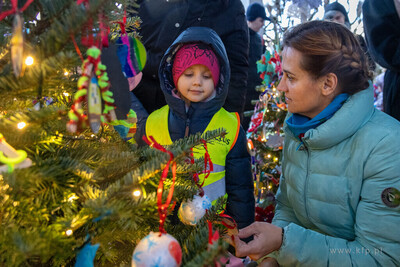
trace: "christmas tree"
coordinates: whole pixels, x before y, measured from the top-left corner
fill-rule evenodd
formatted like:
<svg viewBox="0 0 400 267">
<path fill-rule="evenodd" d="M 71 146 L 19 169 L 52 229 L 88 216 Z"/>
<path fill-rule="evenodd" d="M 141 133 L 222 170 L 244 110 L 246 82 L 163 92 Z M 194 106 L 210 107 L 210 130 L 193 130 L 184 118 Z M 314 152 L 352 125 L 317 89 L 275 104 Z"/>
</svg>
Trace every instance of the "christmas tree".
<svg viewBox="0 0 400 267">
<path fill-rule="evenodd" d="M 255 105 L 254 112 L 251 116 L 251 121 L 248 131 L 247 129 L 248 146 L 252 159 L 252 169 L 255 182 L 256 208 L 256 221 L 262 221 L 271 222 L 274 215 L 275 205 L 275 194 L 279 185 L 279 178 L 281 174 L 282 147 L 283 145 L 283 132 L 282 128 L 285 117 L 287 113 L 286 106 L 284 102 L 284 96 L 276 89 L 282 74 L 279 46 L 275 46 L 274 49 L 267 50 L 260 60 L 257 62 L 259 75 L 263 79 L 262 84 L 255 89 L 260 92 L 260 99 L 253 102 Z"/>
<path fill-rule="evenodd" d="M 1 113 L 0 126 L 0 191 L 0 266 L 94 266 L 130 266 L 132 258 L 139 257 L 134 251 L 140 241 L 149 237 L 150 232 L 167 232 L 178 241 L 180 248 L 167 246 L 165 255 L 147 255 L 148 263 L 156 257 L 160 264 L 168 257 L 185 266 L 215 265 L 226 254 L 227 244 L 218 237 L 218 230 L 222 235 L 226 228 L 222 226 L 220 212 L 223 205 L 222 199 L 214 206 L 193 226 L 175 222 L 174 205 L 191 200 L 199 191 L 199 186 L 193 177 L 206 169 L 204 161 L 191 160 L 191 149 L 224 134 L 223 129 L 205 134 L 193 136 L 177 142 L 165 149 L 150 140 L 152 148 L 139 148 L 120 136 L 115 129 L 120 125 L 134 128 L 134 122 L 125 115 L 116 122 L 114 111 L 118 106 L 114 101 L 105 65 L 101 64 L 100 51 L 107 46 L 108 39 L 124 42 L 125 29 L 134 29 L 128 36 L 137 38 L 138 17 L 125 19 L 125 1 L 79 0 L 0 1 L 0 109 Z M 96 93 L 101 106 L 91 107 Z"/>
</svg>

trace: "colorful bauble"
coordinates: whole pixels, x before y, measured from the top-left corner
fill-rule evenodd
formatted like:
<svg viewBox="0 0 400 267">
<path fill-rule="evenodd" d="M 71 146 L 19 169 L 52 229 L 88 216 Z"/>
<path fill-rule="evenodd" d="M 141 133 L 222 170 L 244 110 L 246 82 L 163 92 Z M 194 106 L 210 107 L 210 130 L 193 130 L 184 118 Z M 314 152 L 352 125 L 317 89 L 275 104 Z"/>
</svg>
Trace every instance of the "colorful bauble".
<svg viewBox="0 0 400 267">
<path fill-rule="evenodd" d="M 202 197 L 195 195 L 193 199 L 193 200 L 186 201 L 182 203 L 178 211 L 178 216 L 183 223 L 190 225 L 196 225 L 199 221 L 205 214 L 207 209 L 210 209 L 212 205 L 210 199 L 205 195 Z"/>
<path fill-rule="evenodd" d="M 168 234 L 160 234 L 160 232 L 150 232 L 150 234 L 148 235 L 139 242 L 134 251 L 132 258 L 132 267 L 143 267 L 158 266 L 173 267 L 181 265 L 182 255 L 182 251 L 180 246 L 178 242 L 175 238 Z"/>
<path fill-rule="evenodd" d="M 117 49 L 117 54 L 121 64 L 122 71 L 126 78 L 136 77 L 143 69 L 146 63 L 147 57 L 146 51 L 144 46 L 138 39 L 130 37 L 126 34 L 122 34 L 116 41 Z"/>
</svg>

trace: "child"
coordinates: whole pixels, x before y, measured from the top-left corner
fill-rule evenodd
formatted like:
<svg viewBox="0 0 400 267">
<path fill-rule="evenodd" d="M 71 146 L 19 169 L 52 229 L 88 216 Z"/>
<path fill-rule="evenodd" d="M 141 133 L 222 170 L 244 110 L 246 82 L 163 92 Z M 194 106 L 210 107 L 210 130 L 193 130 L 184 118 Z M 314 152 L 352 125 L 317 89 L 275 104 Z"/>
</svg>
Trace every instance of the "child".
<svg viewBox="0 0 400 267">
<path fill-rule="evenodd" d="M 251 224 L 254 220 L 255 201 L 253 191 L 250 157 L 247 150 L 247 144 L 245 134 L 240 125 L 239 116 L 235 113 L 230 113 L 222 108 L 228 93 L 230 70 L 226 52 L 223 43 L 219 37 L 212 29 L 203 27 L 191 27 L 184 31 L 167 50 L 161 62 L 159 69 L 160 83 L 168 105 L 152 113 L 147 117 L 137 100 L 133 99 L 133 108 L 138 114 L 138 128 L 135 137 L 139 145 L 143 144 L 142 135 L 153 136 L 157 142 L 163 145 L 167 145 L 178 139 L 201 132 L 218 129 L 222 127 L 227 130 L 227 135 L 207 145 L 214 169 L 203 185 L 204 192 L 212 201 L 227 194 L 227 200 L 226 213 L 235 219 L 239 229 Z M 197 153 L 193 153 L 195 157 L 203 157 L 204 153 Z"/>
</svg>

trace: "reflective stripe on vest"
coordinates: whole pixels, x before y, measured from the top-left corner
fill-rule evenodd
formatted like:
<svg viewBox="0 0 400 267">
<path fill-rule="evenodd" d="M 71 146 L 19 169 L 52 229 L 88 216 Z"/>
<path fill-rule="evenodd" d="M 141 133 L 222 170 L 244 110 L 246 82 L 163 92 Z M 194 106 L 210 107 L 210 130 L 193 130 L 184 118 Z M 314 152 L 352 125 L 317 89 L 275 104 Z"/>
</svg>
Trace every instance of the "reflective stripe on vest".
<svg viewBox="0 0 400 267">
<path fill-rule="evenodd" d="M 240 120 L 237 113 L 228 113 L 225 109 L 221 108 L 213 117 L 203 133 L 221 128 L 225 129 L 227 133 L 225 136 L 217 138 L 206 144 L 213 166 L 213 170 L 203 184 L 203 189 L 214 205 L 216 199 L 222 196 L 226 197 L 225 182 L 225 163 L 227 155 L 236 142 L 239 132 L 240 124 Z M 169 107 L 167 105 L 151 113 L 146 122 L 146 137 L 153 136 L 157 142 L 164 146 L 173 144 L 169 134 L 168 125 Z M 204 157 L 205 153 L 203 145 L 200 145 L 193 148 L 193 155 L 196 160 Z M 204 174 L 199 175 L 200 185 L 204 179 Z"/>
</svg>

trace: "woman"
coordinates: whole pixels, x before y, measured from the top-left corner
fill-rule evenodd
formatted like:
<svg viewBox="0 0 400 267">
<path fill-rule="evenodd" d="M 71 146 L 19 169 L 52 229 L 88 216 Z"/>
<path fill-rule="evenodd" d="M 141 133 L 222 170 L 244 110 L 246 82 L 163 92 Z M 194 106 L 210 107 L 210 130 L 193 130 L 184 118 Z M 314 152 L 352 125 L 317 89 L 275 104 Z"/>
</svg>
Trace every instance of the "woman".
<svg viewBox="0 0 400 267">
<path fill-rule="evenodd" d="M 290 114 L 284 125 L 285 139 L 283 154 L 283 170 L 277 197 L 276 213 L 272 224 L 257 222 L 241 230 L 235 238 L 236 254 L 241 257 L 247 255 L 256 260 L 268 255 L 264 263 L 277 263 L 282 266 L 400 266 L 400 208 L 395 206 L 389 188 L 400 188 L 400 122 L 373 108 L 373 92 L 369 82 L 368 62 L 353 34 L 341 24 L 322 21 L 313 21 L 294 27 L 285 34 L 282 65 L 284 74 L 278 87 L 279 91 L 284 92 Z M 254 235 L 254 240 L 247 244 L 239 239 Z"/>
</svg>

